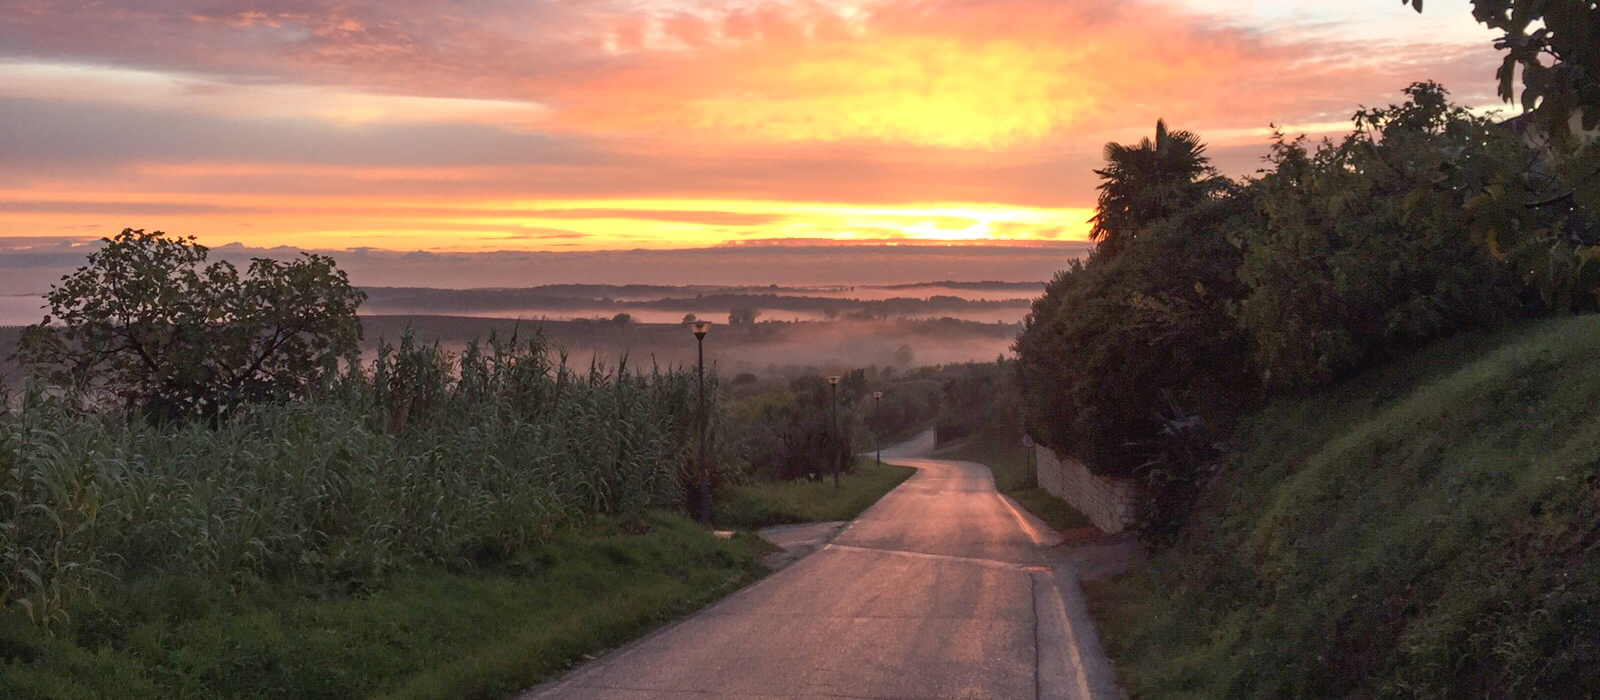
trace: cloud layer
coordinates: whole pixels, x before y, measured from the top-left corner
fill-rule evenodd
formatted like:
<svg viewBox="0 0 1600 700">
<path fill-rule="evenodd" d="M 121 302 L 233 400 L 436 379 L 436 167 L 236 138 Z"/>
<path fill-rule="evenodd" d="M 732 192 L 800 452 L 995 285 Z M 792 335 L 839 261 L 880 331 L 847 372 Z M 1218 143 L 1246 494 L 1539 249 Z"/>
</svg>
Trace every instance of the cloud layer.
<svg viewBox="0 0 1600 700">
<path fill-rule="evenodd" d="M 1441 79 L 1468 103 L 1489 104 L 1496 55 L 1459 0 L 1418 15 L 1391 0 L 1246 2 L 1208 3 L 1191 0 L 769 0 L 694 2 L 675 0 L 237 0 L 0 0 L 0 120 L 7 132 L 0 149 L 0 236 L 102 235 L 130 225 L 198 235 L 211 243 L 458 250 L 677 247 L 777 238 L 868 240 L 1081 238 L 1101 143 L 1139 138 L 1158 117 L 1205 135 L 1224 170 L 1249 172 L 1269 123 L 1318 128 L 1345 120 L 1358 104 L 1386 101 L 1415 79 Z"/>
</svg>

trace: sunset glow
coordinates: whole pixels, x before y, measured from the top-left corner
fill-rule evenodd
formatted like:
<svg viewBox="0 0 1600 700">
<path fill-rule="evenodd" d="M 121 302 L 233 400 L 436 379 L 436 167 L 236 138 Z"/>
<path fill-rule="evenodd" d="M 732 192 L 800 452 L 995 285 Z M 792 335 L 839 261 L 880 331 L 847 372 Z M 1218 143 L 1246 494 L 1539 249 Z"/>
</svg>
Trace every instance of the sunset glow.
<svg viewBox="0 0 1600 700">
<path fill-rule="evenodd" d="M 1440 79 L 1468 104 L 1492 105 L 1494 50 L 1460 0 L 1417 14 L 1391 0 L 1328 3 L 1070 2 L 1056 0 L 677 2 L 475 0 L 448 6 L 412 0 L 361 6 L 317 0 L 293 4 L 240 0 L 198 10 L 181 2 L 111 2 L 75 7 L 25 0 L 1 0 L 0 41 L 0 237 L 83 239 L 137 226 L 258 247 L 461 251 L 677 248 L 778 241 L 907 243 L 1069 241 L 1085 237 L 1101 144 L 1143 136 L 1158 117 L 1206 136 L 1218 165 L 1232 174 L 1252 171 L 1270 123 L 1339 127 L 1357 105 L 1386 102 L 1413 80 Z"/>
</svg>

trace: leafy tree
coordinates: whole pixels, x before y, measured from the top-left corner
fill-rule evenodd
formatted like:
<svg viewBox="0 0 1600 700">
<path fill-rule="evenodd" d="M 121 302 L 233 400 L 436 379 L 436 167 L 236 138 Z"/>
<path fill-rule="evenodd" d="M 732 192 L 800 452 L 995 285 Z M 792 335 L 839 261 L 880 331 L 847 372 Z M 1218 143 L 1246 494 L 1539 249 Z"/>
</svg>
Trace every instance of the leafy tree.
<svg viewBox="0 0 1600 700">
<path fill-rule="evenodd" d="M 1523 273 L 1534 277 L 1547 303 L 1565 311 L 1576 297 L 1591 297 L 1576 302 L 1591 307 L 1600 303 L 1600 238 L 1600 146 L 1600 10 L 1597 0 L 1473 0 L 1473 14 L 1480 23 L 1504 33 L 1495 46 L 1506 52 L 1498 74 L 1500 97 L 1532 111 L 1534 128 L 1524 134 L 1540 157 L 1520 171 L 1542 178 L 1543 195 L 1517 197 L 1518 184 L 1527 185 L 1527 178 L 1503 177 L 1503 187 L 1476 201 L 1473 234 L 1479 238 L 1511 237 L 1497 249 L 1516 262 Z M 1523 85 L 1519 100 L 1514 84 L 1519 73 Z M 1423 0 L 1401 0 L 1422 11 Z M 1573 126 L 1588 132 L 1575 135 Z"/>
<path fill-rule="evenodd" d="M 1228 307 L 1244 293 L 1234 276 L 1240 254 L 1229 238 L 1249 212 L 1249 202 L 1237 191 L 1149 224 L 1117 258 L 1093 257 L 1086 262 L 1075 260 L 1047 286 L 1045 295 L 1035 301 L 1015 346 L 1028 432 L 1045 445 L 1080 458 L 1095 472 L 1136 478 L 1153 456 L 1147 448 L 1164 427 L 1164 419 L 1174 404 L 1221 425 L 1248 394 L 1253 375 L 1241 357 L 1249 355 Z"/>
<path fill-rule="evenodd" d="M 1096 215 L 1092 218 L 1090 238 L 1098 243 L 1096 254 L 1110 257 L 1118 254 L 1148 225 L 1186 207 L 1195 205 L 1207 195 L 1216 177 L 1204 154 L 1205 148 L 1195 133 L 1187 131 L 1169 131 L 1163 121 L 1158 120 L 1155 140 L 1146 138 L 1136 145 L 1109 143 L 1104 148 L 1105 168 L 1095 171 L 1102 179 Z"/>
<path fill-rule="evenodd" d="M 1507 52 L 1497 73 L 1500 96 L 1507 101 L 1516 100 L 1515 77 L 1520 71 L 1523 85 L 1520 101 L 1524 108 L 1541 112 L 1545 127 L 1564 138 L 1568 136 L 1571 118 L 1577 114 L 1584 129 L 1600 128 L 1600 4 L 1593 0 L 1473 0 L 1473 15 L 1479 22 L 1504 34 L 1495 47 Z M 1424 0 L 1401 0 L 1421 12 Z"/>
<path fill-rule="evenodd" d="M 729 313 L 728 320 L 729 325 L 754 325 L 760 314 L 760 310 L 753 307 L 744 306 L 731 309 Z"/>
<path fill-rule="evenodd" d="M 1241 255 L 1235 242 L 1253 214 L 1248 191 L 1212 173 L 1198 137 L 1186 132 L 1170 133 L 1161 123 L 1155 140 L 1133 147 L 1108 146 L 1096 224 L 1101 244 L 1087 260 L 1074 260 L 1035 302 L 1015 346 L 1027 432 L 1044 445 L 1084 460 L 1092 471 L 1143 482 L 1142 530 L 1156 542 L 1169 537 L 1183 521 L 1214 462 L 1216 439 L 1254 394 L 1254 378 L 1245 340 L 1230 309 L 1245 292 L 1236 275 Z"/>
<path fill-rule="evenodd" d="M 1495 46 L 1507 54 L 1498 71 L 1500 97 L 1532 111 L 1534 127 L 1524 135 L 1538 157 L 1511 176 L 1501 176 L 1501 186 L 1472 201 L 1472 234 L 1492 245 L 1495 253 L 1513 260 L 1523 274 L 1531 277 L 1549 306 L 1562 309 L 1600 305 L 1600 231 L 1600 141 L 1594 134 L 1600 127 L 1600 3 L 1593 0 L 1472 0 L 1472 17 L 1503 34 Z M 1401 0 L 1421 12 L 1423 0 Z M 1522 74 L 1522 93 L 1518 99 L 1515 83 Z M 1573 134 L 1574 124 L 1590 133 Z"/>
<path fill-rule="evenodd" d="M 850 455 L 866 446 L 861 413 L 842 404 L 831 412 L 829 407 L 834 391 L 821 376 L 807 376 L 795 379 L 785 391 L 777 391 L 745 401 L 739 408 L 739 422 L 747 431 L 744 441 L 752 471 L 764 477 L 783 480 L 812 477 L 820 478 L 831 473 L 837 464 L 848 468 Z"/>
<path fill-rule="evenodd" d="M 940 443 L 971 434 L 983 434 L 1013 442 L 1022 436 L 1021 397 L 1016 378 L 1015 362 L 1002 356 L 994 362 L 951 365 L 944 367 L 940 373 L 941 410 L 936 423 L 936 436 Z"/>
<path fill-rule="evenodd" d="M 1507 267 L 1469 237 L 1469 201 L 1481 193 L 1504 190 L 1493 173 L 1515 167 L 1514 136 L 1489 121 L 1450 104 L 1443 88 L 1430 82 L 1408 87 L 1406 103 L 1357 113 L 1355 130 L 1344 139 L 1312 148 L 1303 140 L 1278 139 L 1272 150 L 1272 169 L 1253 184 L 1255 213 L 1242 237 L 1244 256 L 1239 275 L 1250 291 L 1238 306 L 1239 323 L 1248 335 L 1265 384 L 1272 389 L 1297 389 L 1325 384 L 1366 365 L 1441 336 L 1490 323 L 1515 311 L 1519 284 Z"/>
<path fill-rule="evenodd" d="M 336 369 L 339 358 L 354 358 L 361 330 L 355 311 L 366 295 L 352 286 L 330 257 L 306 254 L 290 262 L 261 258 L 252 260 L 245 275 L 226 260 L 207 264 L 208 249 L 190 238 L 168 237 L 161 232 L 126 229 L 89 256 L 85 266 L 64 277 L 45 297 L 51 311 L 40 324 L 28 328 L 18 356 L 59 383 L 108 391 L 131 408 L 156 418 L 202 417 L 217 418 L 241 404 L 303 392 L 325 371 Z"/>
<path fill-rule="evenodd" d="M 903 344 L 894 351 L 892 358 L 894 366 L 902 369 L 909 368 L 915 361 L 915 350 L 908 344 Z"/>
</svg>

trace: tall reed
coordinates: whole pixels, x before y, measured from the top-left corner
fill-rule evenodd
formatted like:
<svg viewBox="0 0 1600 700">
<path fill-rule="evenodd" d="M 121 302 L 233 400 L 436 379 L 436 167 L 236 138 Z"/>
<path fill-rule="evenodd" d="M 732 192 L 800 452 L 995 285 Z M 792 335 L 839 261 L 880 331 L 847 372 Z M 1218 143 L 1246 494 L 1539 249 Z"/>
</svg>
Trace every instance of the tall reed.
<svg viewBox="0 0 1600 700">
<path fill-rule="evenodd" d="M 694 478 L 698 404 L 694 371 L 603 367 L 598 362 L 579 372 L 553 354 L 541 336 L 494 338 L 452 355 L 407 335 L 396 345 L 382 344 L 374 361 L 327 376 L 314 398 L 258 406 L 220 425 L 162 425 L 90 407 L 85 397 L 33 388 L 0 415 L 0 607 L 19 606 L 41 623 L 66 616 L 74 600 L 143 575 L 174 572 L 235 590 L 284 576 L 307 581 L 363 579 L 422 564 L 477 565 L 501 560 L 558 529 L 597 514 L 682 507 Z M 722 473 L 737 467 L 732 446 L 724 444 L 714 376 L 708 375 L 710 428 Z"/>
</svg>

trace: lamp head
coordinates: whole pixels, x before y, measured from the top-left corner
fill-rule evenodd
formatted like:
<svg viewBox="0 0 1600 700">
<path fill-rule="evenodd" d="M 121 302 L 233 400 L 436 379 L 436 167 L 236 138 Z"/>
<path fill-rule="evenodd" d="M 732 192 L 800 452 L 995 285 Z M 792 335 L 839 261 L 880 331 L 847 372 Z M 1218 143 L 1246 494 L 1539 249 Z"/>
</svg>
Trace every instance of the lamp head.
<svg viewBox="0 0 1600 700">
<path fill-rule="evenodd" d="M 872 394 L 872 398 L 876 400 L 881 400 L 885 392 L 879 391 L 874 391 Z"/>
<path fill-rule="evenodd" d="M 703 339 L 708 332 L 713 323 L 705 321 L 696 321 L 689 324 L 694 335 L 699 339 Z"/>
<path fill-rule="evenodd" d="M 841 377 L 837 375 L 833 375 L 826 378 L 829 385 L 835 386 L 839 384 Z"/>
</svg>

